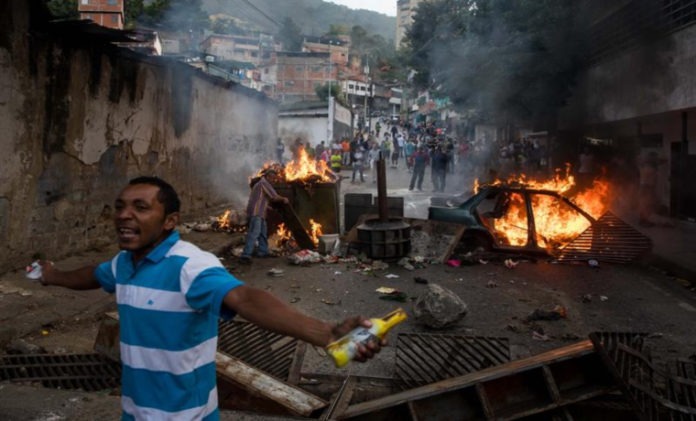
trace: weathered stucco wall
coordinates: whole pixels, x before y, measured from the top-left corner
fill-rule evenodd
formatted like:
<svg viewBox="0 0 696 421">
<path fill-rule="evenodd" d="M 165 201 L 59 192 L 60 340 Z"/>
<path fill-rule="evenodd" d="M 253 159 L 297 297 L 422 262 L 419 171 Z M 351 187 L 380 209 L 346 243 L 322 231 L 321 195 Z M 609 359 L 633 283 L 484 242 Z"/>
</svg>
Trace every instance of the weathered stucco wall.
<svg viewBox="0 0 696 421">
<path fill-rule="evenodd" d="M 561 129 L 571 129 L 584 125 L 616 121 L 694 107 L 696 103 L 696 74 L 693 70 L 696 62 L 696 26 L 692 26 L 654 42 L 624 51 L 621 55 L 602 61 L 589 69 L 582 76 L 569 103 L 562 112 L 560 124 Z"/>
<path fill-rule="evenodd" d="M 13 0 L 0 5 L 0 200 L 0 271 L 22 267 L 36 252 L 55 258 L 114 241 L 111 219 L 113 200 L 130 178 L 141 175 L 157 175 L 173 184 L 181 196 L 184 217 L 205 215 L 227 203 L 243 207 L 248 192 L 247 177 L 273 154 L 277 132 L 277 106 L 258 92 L 212 78 L 185 64 L 157 57 L 147 57 L 103 43 L 98 37 L 44 24 L 31 11 L 36 3 Z"/>
</svg>

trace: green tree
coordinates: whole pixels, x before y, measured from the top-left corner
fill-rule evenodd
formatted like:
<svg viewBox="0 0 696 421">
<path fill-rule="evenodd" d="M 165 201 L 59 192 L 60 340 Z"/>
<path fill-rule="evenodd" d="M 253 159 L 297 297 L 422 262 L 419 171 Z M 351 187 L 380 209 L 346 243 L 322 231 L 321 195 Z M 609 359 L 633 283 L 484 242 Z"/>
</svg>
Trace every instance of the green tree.
<svg viewBox="0 0 696 421">
<path fill-rule="evenodd" d="M 303 36 L 300 28 L 290 17 L 286 17 L 283 21 L 280 29 L 278 35 L 283 45 L 283 48 L 287 51 L 302 51 Z"/>
<path fill-rule="evenodd" d="M 148 26 L 160 27 L 165 29 L 182 31 L 189 30 L 200 30 L 210 28 L 210 21 L 209 17 L 202 7 L 202 0 L 155 0 L 143 7 L 143 13 L 138 17 L 138 21 Z"/>
<path fill-rule="evenodd" d="M 237 25 L 234 19 L 219 17 L 212 21 L 211 29 L 214 33 L 221 34 L 242 34 L 247 33 Z"/>
<path fill-rule="evenodd" d="M 329 96 L 329 85 L 331 89 L 331 95 L 336 98 L 340 98 L 341 94 L 341 89 L 339 84 L 334 82 L 330 84 L 326 83 L 322 85 L 315 86 L 315 92 L 318 97 L 323 101 L 327 101 Z"/>
<path fill-rule="evenodd" d="M 77 7 L 77 0 L 49 0 L 45 2 L 50 12 L 56 19 L 77 19 L 79 15 Z"/>
<path fill-rule="evenodd" d="M 571 0 L 437 0 L 420 4 L 404 45 L 408 65 L 417 72 L 412 82 L 420 89 L 429 89 L 435 96 L 446 97 L 463 108 L 475 108 L 488 118 L 505 122 L 520 121 L 545 125 L 554 120 L 555 113 L 569 96 L 586 52 L 586 26 L 577 3 Z"/>
</svg>

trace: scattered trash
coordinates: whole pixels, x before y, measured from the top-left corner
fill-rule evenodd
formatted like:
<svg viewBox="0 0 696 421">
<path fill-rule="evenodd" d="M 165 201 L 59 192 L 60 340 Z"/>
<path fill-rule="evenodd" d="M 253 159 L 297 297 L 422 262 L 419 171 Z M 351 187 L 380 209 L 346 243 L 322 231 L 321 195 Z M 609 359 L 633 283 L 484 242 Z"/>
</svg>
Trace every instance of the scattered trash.
<svg viewBox="0 0 696 421">
<path fill-rule="evenodd" d="M 498 284 L 494 281 L 490 280 L 492 281 L 488 281 L 486 285 L 487 288 L 494 288 L 498 287 Z"/>
<path fill-rule="evenodd" d="M 38 261 L 33 261 L 30 265 L 26 266 L 25 270 L 26 272 L 26 276 L 28 279 L 37 280 L 41 278 L 42 276 L 42 268 Z"/>
<path fill-rule="evenodd" d="M 340 275 L 343 273 L 340 271 L 336 271 L 335 270 L 334 275 Z"/>
<path fill-rule="evenodd" d="M 311 250 L 305 249 L 297 252 L 287 257 L 292 264 L 298 265 L 316 263 L 323 261 L 322 256 L 318 253 Z"/>
<path fill-rule="evenodd" d="M 479 259 L 478 262 L 483 265 L 489 264 L 488 263 L 488 261 L 483 259 Z"/>
<path fill-rule="evenodd" d="M 588 303 L 592 301 L 592 295 L 590 294 L 586 294 L 582 296 L 582 302 L 584 303 Z"/>
<path fill-rule="evenodd" d="M 414 281 L 417 283 L 422 284 L 428 284 L 428 280 L 424 278 L 420 277 L 414 277 Z"/>
<path fill-rule="evenodd" d="M 389 274 L 385 275 L 385 277 L 391 279 L 395 278 L 399 278 L 399 275 L 393 274 Z"/>
<path fill-rule="evenodd" d="M 603 295 L 600 295 L 600 301 L 602 301 L 603 302 L 608 300 L 608 297 Z"/>
<path fill-rule="evenodd" d="M 451 267 L 460 267 L 461 265 L 461 261 L 457 259 L 449 259 L 451 260 L 447 260 L 446 264 Z"/>
<path fill-rule="evenodd" d="M 566 333 L 561 336 L 561 340 L 568 341 L 576 341 L 580 339 L 581 338 L 577 335 L 572 333 Z"/>
<path fill-rule="evenodd" d="M 540 333 L 536 331 L 532 331 L 532 339 L 542 341 L 550 341 L 550 338 L 544 333 Z"/>
<path fill-rule="evenodd" d="M 653 332 L 655 333 L 651 333 L 646 337 L 651 338 L 662 338 L 664 336 L 663 334 L 658 332 Z"/>
<path fill-rule="evenodd" d="M 300 298 L 298 297 L 294 297 L 290 299 L 290 303 L 296 303 L 300 301 Z"/>
<path fill-rule="evenodd" d="M 193 230 L 199 232 L 206 232 L 211 230 L 212 229 L 212 225 L 208 223 L 198 223 L 193 226 Z"/>
<path fill-rule="evenodd" d="M 282 276 L 284 275 L 284 271 L 280 269 L 274 268 L 272 268 L 266 273 L 270 276 L 277 277 Z"/>
<path fill-rule="evenodd" d="M 588 260 L 588 265 L 591 267 L 598 268 L 599 266 L 599 261 L 595 259 L 592 259 Z"/>
<path fill-rule="evenodd" d="M 384 294 L 379 297 L 379 299 L 384 300 L 403 302 L 407 302 L 408 296 L 405 292 L 399 291 L 398 290 L 388 294 Z"/>
<path fill-rule="evenodd" d="M 564 307 L 560 305 L 556 305 L 551 311 L 537 309 L 528 315 L 526 319 L 528 321 L 545 320 L 552 321 L 567 317 L 567 311 Z"/>
<path fill-rule="evenodd" d="M 385 270 L 389 268 L 389 264 L 385 262 L 378 260 L 376 260 L 372 262 L 371 268 L 374 270 Z"/>
<path fill-rule="evenodd" d="M 519 263 L 519 262 L 514 261 L 511 259 L 506 259 L 504 262 L 504 264 L 507 268 L 512 269 L 516 267 Z"/>
<path fill-rule="evenodd" d="M 326 299 L 325 299 L 321 299 L 321 302 L 328 305 L 335 305 L 338 303 L 332 300 Z"/>
<path fill-rule="evenodd" d="M 380 287 L 375 290 L 381 294 L 383 294 L 378 298 L 385 300 L 404 302 L 406 301 L 408 297 L 406 293 L 400 291 L 394 288 L 388 287 Z"/>
</svg>

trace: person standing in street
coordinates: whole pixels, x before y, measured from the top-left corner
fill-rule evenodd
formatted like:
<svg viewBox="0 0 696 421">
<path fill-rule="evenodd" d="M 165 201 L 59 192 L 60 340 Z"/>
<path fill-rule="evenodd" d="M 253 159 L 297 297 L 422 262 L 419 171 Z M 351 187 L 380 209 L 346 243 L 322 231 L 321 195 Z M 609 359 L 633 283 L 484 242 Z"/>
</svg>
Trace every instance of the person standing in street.
<svg viewBox="0 0 696 421">
<path fill-rule="evenodd" d="M 175 228 L 179 222 L 180 199 L 172 186 L 157 177 L 140 177 L 130 181 L 115 201 L 114 221 L 120 252 L 109 261 L 68 271 L 58 270 L 51 262 L 41 261 L 42 285 L 57 286 L 78 290 L 102 289 L 115 295 L 119 313 L 120 349 L 122 368 L 121 404 L 123 420 L 219 420 L 215 357 L 217 348 L 219 318 L 229 319 L 238 315 L 262 328 L 324 347 L 359 326 L 371 327 L 369 320 L 359 316 L 351 317 L 336 325 L 305 315 L 266 291 L 248 286 L 227 271 L 216 256 L 182 240 Z M 385 345 L 385 341 L 373 341 L 364 346 L 358 343 L 358 352 L 353 360 L 362 361 L 371 358 Z"/>
<path fill-rule="evenodd" d="M 270 168 L 263 171 L 261 175 L 252 179 L 250 184 L 251 190 L 247 206 L 247 214 L 248 222 L 245 247 L 240 258 L 240 262 L 246 264 L 251 263 L 251 258 L 256 244 L 258 241 L 258 249 L 256 253 L 256 257 L 268 257 L 270 253 L 268 246 L 268 239 L 266 218 L 268 209 L 272 203 L 281 203 L 288 204 L 290 200 L 278 194 L 268 180 L 269 177 L 277 174 L 273 169 Z"/>
<path fill-rule="evenodd" d="M 424 177 L 425 169 L 429 162 L 429 156 L 424 147 L 420 146 L 413 155 L 413 171 L 410 182 L 409 189 L 411 191 L 417 186 L 418 191 L 422 191 L 422 185 Z"/>
<path fill-rule="evenodd" d="M 444 192 L 448 161 L 448 156 L 442 149 L 441 144 L 434 149 L 432 160 L 432 172 L 431 176 L 434 189 L 432 190 L 435 192 Z"/>
<path fill-rule="evenodd" d="M 355 152 L 353 156 L 353 161 L 352 168 L 353 166 L 352 178 L 352 182 L 355 183 L 356 173 L 359 173 L 361 183 L 364 182 L 364 170 L 365 152 L 361 146 Z"/>
</svg>

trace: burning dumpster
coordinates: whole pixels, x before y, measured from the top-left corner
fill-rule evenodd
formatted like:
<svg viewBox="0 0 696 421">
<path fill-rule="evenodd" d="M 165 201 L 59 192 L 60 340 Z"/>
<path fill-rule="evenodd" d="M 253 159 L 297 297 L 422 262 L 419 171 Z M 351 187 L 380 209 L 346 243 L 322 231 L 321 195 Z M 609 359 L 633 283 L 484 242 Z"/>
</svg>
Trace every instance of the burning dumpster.
<svg viewBox="0 0 696 421">
<path fill-rule="evenodd" d="M 292 212 L 301 226 L 307 233 L 316 247 L 318 243 L 318 237 L 323 234 L 330 234 L 339 233 L 340 229 L 339 220 L 339 198 L 340 180 L 328 167 L 324 161 L 311 159 L 304 149 L 300 148 L 295 160 L 288 162 L 285 167 L 275 163 L 266 163 L 259 173 L 272 166 L 277 174 L 269 179 L 277 193 L 289 199 L 292 209 L 282 209 L 278 212 L 269 213 L 268 220 L 269 232 L 294 230 L 298 227 L 291 227 L 293 217 L 287 214 Z"/>
</svg>

